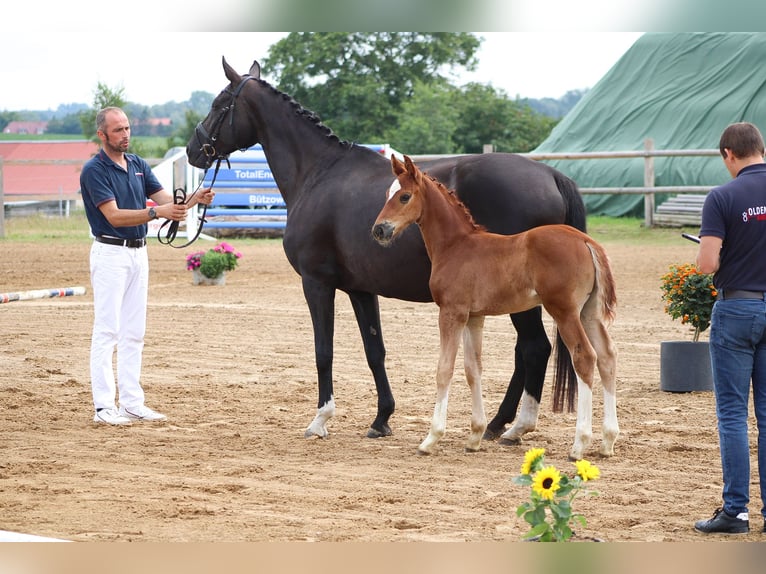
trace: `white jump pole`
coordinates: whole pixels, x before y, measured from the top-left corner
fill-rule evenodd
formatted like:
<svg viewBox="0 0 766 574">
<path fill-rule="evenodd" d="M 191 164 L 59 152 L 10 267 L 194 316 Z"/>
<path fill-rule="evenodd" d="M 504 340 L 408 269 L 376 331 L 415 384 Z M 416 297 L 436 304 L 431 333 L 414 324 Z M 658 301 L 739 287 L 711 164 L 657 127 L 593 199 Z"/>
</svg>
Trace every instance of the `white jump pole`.
<svg viewBox="0 0 766 574">
<path fill-rule="evenodd" d="M 30 290 L 19 292 L 0 293 L 0 304 L 9 302 L 36 299 L 60 297 L 79 295 L 83 295 L 86 291 L 85 287 L 79 286 L 53 289 Z"/>
</svg>

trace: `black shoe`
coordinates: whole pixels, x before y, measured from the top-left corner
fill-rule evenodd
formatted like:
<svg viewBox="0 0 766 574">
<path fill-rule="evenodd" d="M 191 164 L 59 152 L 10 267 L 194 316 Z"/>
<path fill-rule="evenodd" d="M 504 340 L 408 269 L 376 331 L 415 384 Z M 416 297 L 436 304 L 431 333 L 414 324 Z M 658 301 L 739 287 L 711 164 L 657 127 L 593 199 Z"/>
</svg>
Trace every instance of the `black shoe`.
<svg viewBox="0 0 766 574">
<path fill-rule="evenodd" d="M 730 516 L 724 512 L 722 508 L 718 508 L 711 519 L 697 521 L 694 526 L 695 530 L 704 533 L 715 533 L 740 534 L 749 532 L 749 520 Z M 764 528 L 766 532 L 766 524 Z"/>
</svg>

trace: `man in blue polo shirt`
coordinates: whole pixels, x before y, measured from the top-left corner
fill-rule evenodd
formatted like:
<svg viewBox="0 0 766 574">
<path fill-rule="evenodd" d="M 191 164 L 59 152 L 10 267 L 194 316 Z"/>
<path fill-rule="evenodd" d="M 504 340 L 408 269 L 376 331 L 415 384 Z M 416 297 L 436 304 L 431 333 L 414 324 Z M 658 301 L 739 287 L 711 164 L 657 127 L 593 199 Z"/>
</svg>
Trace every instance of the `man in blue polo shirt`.
<svg viewBox="0 0 766 574">
<path fill-rule="evenodd" d="M 766 529 L 766 269 L 764 262 L 766 250 L 766 170 L 764 140 L 758 128 L 751 123 L 741 122 L 728 126 L 721 135 L 719 149 L 726 167 L 733 179 L 708 193 L 703 207 L 697 266 L 701 273 L 714 273 L 714 284 L 718 293 L 711 317 L 710 344 L 723 479 L 723 504 L 710 519 L 697 521 L 694 529 L 704 533 L 742 534 L 749 532 L 750 449 L 748 431 L 748 402 L 752 382 L 753 404 L 758 432 L 757 453 L 764 533 Z"/>
<path fill-rule="evenodd" d="M 130 141 L 130 126 L 127 116 L 119 107 L 108 107 L 98 112 L 96 119 L 97 134 L 103 144 L 99 153 L 86 163 L 81 173 L 80 184 L 87 218 L 95 240 L 90 250 L 90 269 L 94 303 L 94 317 L 90 356 L 90 375 L 95 412 L 94 422 L 115 425 L 130 424 L 134 421 L 164 421 L 167 417 L 146 406 L 140 380 L 146 321 L 149 267 L 146 246 L 147 222 L 160 217 L 175 221 L 184 221 L 188 208 L 199 203 L 209 204 L 215 195 L 211 189 L 200 191 L 186 204 L 175 204 L 172 193 L 164 189 L 145 160 L 134 154 L 127 153 Z M 117 350 L 117 377 L 115 381 L 113 361 L 115 346 Z M 149 197 L 158 207 L 145 207 Z M 117 409 L 116 395 L 120 396 Z"/>
</svg>

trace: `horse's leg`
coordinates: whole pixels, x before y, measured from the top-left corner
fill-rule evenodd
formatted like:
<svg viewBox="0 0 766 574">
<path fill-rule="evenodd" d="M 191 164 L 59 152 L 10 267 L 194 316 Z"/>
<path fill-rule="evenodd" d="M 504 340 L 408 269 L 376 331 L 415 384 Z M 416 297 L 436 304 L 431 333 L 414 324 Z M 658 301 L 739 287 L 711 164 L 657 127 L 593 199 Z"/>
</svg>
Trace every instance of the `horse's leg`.
<svg viewBox="0 0 766 574">
<path fill-rule="evenodd" d="M 440 344 L 440 353 L 437 368 L 436 379 L 437 393 L 431 427 L 429 433 L 419 446 L 417 451 L 421 454 L 433 454 L 436 445 L 446 431 L 446 424 L 449 390 L 454 370 L 455 361 L 459 345 L 461 332 L 467 320 L 467 316 L 459 319 L 452 312 L 445 312 L 442 307 L 439 314 Z"/>
<path fill-rule="evenodd" d="M 465 449 L 470 452 L 476 452 L 480 450 L 481 441 L 487 425 L 487 421 L 483 403 L 481 382 L 482 368 L 482 340 L 483 328 L 485 320 L 484 316 L 470 317 L 463 332 L 465 373 L 472 397 L 472 413 L 470 434 Z"/>
<path fill-rule="evenodd" d="M 388 421 L 395 408 L 395 403 L 385 368 L 386 352 L 382 335 L 378 299 L 376 295 L 365 292 L 354 291 L 348 293 L 354 310 L 361 335 L 368 365 L 372 373 L 376 386 L 378 398 L 377 415 L 367 433 L 367 437 L 374 438 L 392 435 Z"/>
<path fill-rule="evenodd" d="M 596 353 L 589 340 L 579 316 L 579 312 L 569 312 L 557 316 L 552 314 L 560 334 L 570 353 L 578 381 L 577 418 L 574 443 L 569 456 L 570 460 L 580 460 L 591 442 L 592 438 L 592 392 L 597 360 Z"/>
<path fill-rule="evenodd" d="M 522 402 L 522 415 L 526 422 L 520 426 L 516 425 L 516 432 L 519 437 L 526 432 L 535 429 L 548 361 L 551 353 L 551 345 L 542 320 L 542 307 L 537 307 L 527 311 L 511 315 L 511 319 L 517 332 L 517 340 L 515 348 L 514 371 L 505 395 L 494 418 L 489 423 L 483 438 L 490 440 L 497 438 L 505 432 L 505 425 L 513 422 L 521 398 Z M 533 421 L 532 427 L 528 429 L 530 420 Z M 516 440 L 510 444 L 516 444 L 520 440 Z M 508 444 L 504 439 L 501 443 Z M 522 400 L 523 390 L 525 394 Z"/>
<path fill-rule="evenodd" d="M 309 278 L 303 277 L 304 296 L 307 302 L 312 320 L 314 335 L 315 354 L 318 382 L 318 399 L 317 414 L 305 431 L 304 436 L 307 438 L 315 436 L 324 438 L 329 434 L 325 424 L 335 415 L 335 407 L 332 376 L 335 294 L 335 289 L 322 284 Z"/>
<path fill-rule="evenodd" d="M 583 325 L 594 348 L 597 356 L 597 365 L 603 389 L 603 405 L 602 444 L 600 454 L 608 457 L 614 455 L 614 445 L 619 434 L 619 427 L 616 409 L 616 349 L 608 332 L 608 328 L 604 321 L 597 317 L 592 318 L 587 314 L 583 312 Z"/>
</svg>

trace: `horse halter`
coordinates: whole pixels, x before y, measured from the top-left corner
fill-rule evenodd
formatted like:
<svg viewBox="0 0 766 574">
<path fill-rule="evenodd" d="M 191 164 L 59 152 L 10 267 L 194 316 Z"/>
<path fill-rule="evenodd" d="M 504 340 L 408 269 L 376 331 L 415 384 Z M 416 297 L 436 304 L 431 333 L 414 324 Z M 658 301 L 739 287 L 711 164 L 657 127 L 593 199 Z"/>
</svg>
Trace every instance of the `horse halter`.
<svg viewBox="0 0 766 574">
<path fill-rule="evenodd" d="M 215 142 L 217 141 L 221 126 L 226 116 L 230 111 L 229 120 L 229 125 L 233 128 L 234 109 L 236 100 L 247 81 L 257 79 L 249 74 L 243 76 L 234 91 L 224 90 L 231 95 L 231 100 L 216 120 L 213 127 L 213 134 L 211 137 L 200 121 L 195 128 L 195 137 L 201 146 L 200 151 L 210 160 L 210 164 L 217 160 L 213 178 L 210 187 L 214 185 L 222 160 L 226 160 L 228 165 L 228 154 L 218 154 L 215 148 Z M 166 220 L 158 231 L 158 240 L 162 243 L 178 248 L 183 248 L 193 243 L 200 235 L 206 219 L 207 205 L 203 205 L 203 210 L 196 233 L 189 241 L 179 246 L 173 244 L 179 229 L 179 222 Z M 181 188 L 174 190 L 174 203 L 179 204 L 187 203 L 190 198 L 197 192 L 202 183 L 202 181 L 188 199 L 185 190 Z M 162 228 L 168 227 L 164 241 L 161 236 Z"/>
<path fill-rule="evenodd" d="M 220 160 L 228 158 L 228 154 L 220 154 L 216 151 L 215 145 L 218 139 L 223 122 L 228 114 L 229 118 L 229 126 L 233 128 L 233 122 L 235 106 L 236 101 L 240 93 L 248 81 L 258 79 L 248 74 L 242 77 L 240 82 L 233 91 L 226 88 L 225 92 L 231 95 L 230 102 L 223 109 L 221 113 L 215 121 L 211 129 L 212 135 L 205 129 L 201 120 L 195 128 L 195 136 L 200 145 L 200 151 L 211 161 L 216 159 Z"/>
</svg>

